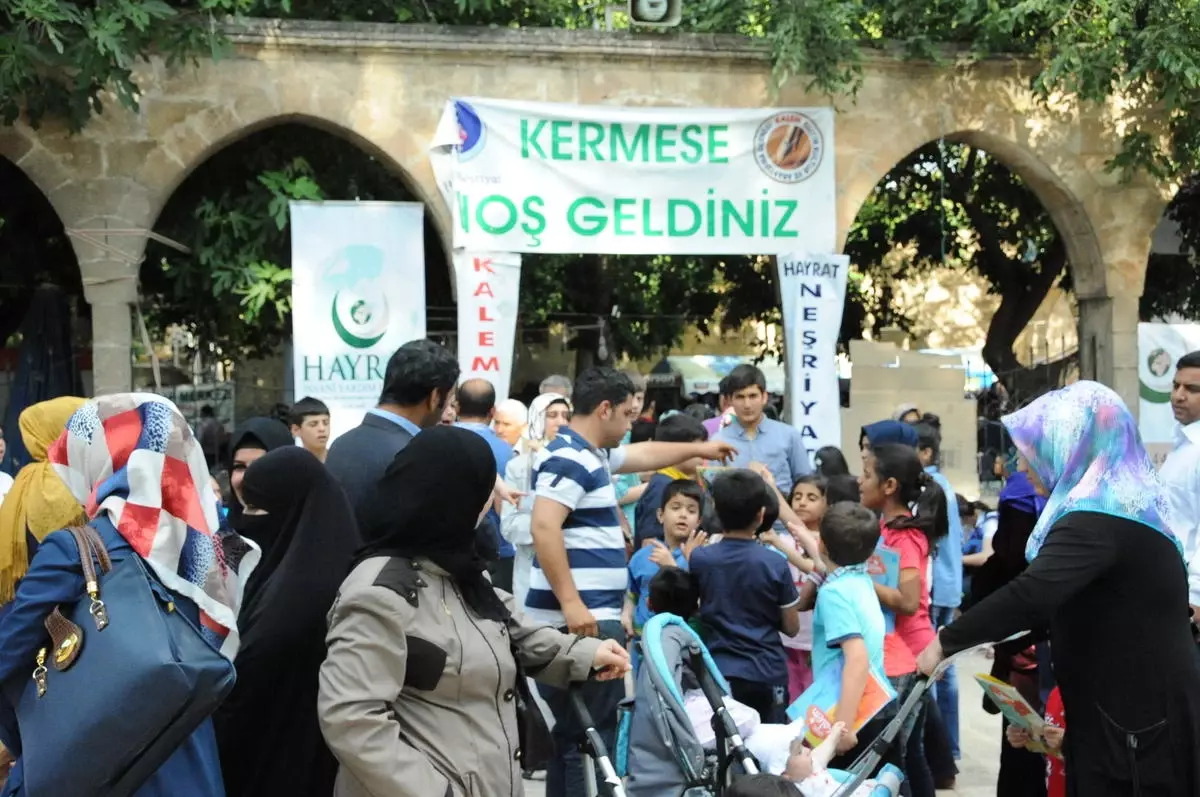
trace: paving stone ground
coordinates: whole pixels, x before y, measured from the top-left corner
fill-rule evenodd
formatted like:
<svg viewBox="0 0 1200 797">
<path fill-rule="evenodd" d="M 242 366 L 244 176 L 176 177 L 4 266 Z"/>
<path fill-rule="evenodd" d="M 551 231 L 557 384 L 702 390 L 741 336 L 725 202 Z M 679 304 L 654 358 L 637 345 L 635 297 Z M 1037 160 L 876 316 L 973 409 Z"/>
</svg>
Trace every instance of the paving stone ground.
<svg viewBox="0 0 1200 797">
<path fill-rule="evenodd" d="M 993 797 L 998 774 L 1000 743 L 1000 719 L 982 711 L 981 691 L 972 679 L 972 675 L 990 670 L 991 662 L 982 656 L 973 656 L 965 659 L 958 667 L 960 690 L 960 725 L 962 753 L 956 790 L 938 792 L 939 797 Z M 545 797 L 544 781 L 525 781 L 525 797 Z"/>
</svg>

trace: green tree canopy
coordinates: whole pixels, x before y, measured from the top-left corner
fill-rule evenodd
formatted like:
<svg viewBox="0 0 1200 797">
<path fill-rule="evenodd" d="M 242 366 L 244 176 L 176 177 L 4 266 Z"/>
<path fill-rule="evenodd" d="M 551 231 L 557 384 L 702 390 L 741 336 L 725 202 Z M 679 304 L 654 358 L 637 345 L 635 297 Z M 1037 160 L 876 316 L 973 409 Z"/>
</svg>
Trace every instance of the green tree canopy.
<svg viewBox="0 0 1200 797">
<path fill-rule="evenodd" d="M 765 41 L 772 53 L 777 82 L 800 78 L 848 103 L 862 78 L 864 50 L 885 49 L 920 58 L 979 57 L 1005 52 L 1038 63 L 1030 85 L 1044 99 L 1061 93 L 1083 102 L 1104 102 L 1119 94 L 1128 101 L 1121 153 L 1111 166 L 1177 180 L 1200 170 L 1200 0 L 1012 0 L 685 0 L 684 31 L 739 34 Z M 221 54 L 223 42 L 217 22 L 229 14 L 350 21 L 590 28 L 597 12 L 574 0 L 62 0 L 11 0 L 0 6 L 0 116 L 10 123 L 22 109 L 34 125 L 47 116 L 64 117 L 76 130 L 100 107 L 101 89 L 111 89 L 122 104 L 135 107 L 138 93 L 132 68 L 152 51 L 174 62 Z M 245 353 L 277 343 L 287 311 L 286 233 L 275 211 L 293 195 L 392 197 L 396 185 L 368 158 L 310 142 L 310 149 L 244 152 L 254 172 L 217 166 L 202 182 L 189 181 L 159 224 L 160 231 L 175 231 L 195 249 L 190 262 L 155 249 L 144 277 L 146 290 L 174 314 L 223 307 L 214 320 L 199 314 L 197 331 L 224 337 L 230 350 Z M 1040 206 L 1018 179 L 984 153 L 957 146 L 941 152 L 925 147 L 896 166 L 877 188 L 855 223 L 848 248 L 867 272 L 880 272 L 884 249 L 908 241 L 921 253 L 914 267 L 947 258 L 986 277 L 1003 302 L 988 335 L 989 363 L 1002 369 L 1013 364 L 1011 341 L 1044 290 L 1065 268 L 1061 243 Z M 539 258 L 529 258 L 524 295 L 539 303 L 526 322 L 603 317 L 617 303 L 626 319 L 614 328 L 616 350 L 634 353 L 675 342 L 688 319 L 763 317 L 777 312 L 771 269 L 754 258 Z M 855 292 L 847 322 L 859 321 L 867 310 L 884 319 L 889 309 L 878 298 Z M 1190 306 L 1171 296 L 1154 297 L 1150 280 L 1144 305 L 1159 311 Z M 1181 211 L 1187 240 L 1200 240 L 1189 227 L 1200 215 Z M 941 243 L 946 229 L 954 233 L 949 250 Z"/>
</svg>

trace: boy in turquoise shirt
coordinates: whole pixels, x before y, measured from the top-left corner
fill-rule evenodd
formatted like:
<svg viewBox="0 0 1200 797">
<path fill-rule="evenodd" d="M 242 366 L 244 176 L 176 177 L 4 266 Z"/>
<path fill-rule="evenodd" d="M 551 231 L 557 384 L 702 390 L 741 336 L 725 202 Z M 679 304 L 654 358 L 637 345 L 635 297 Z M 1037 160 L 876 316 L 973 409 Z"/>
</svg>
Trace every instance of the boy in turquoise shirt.
<svg viewBox="0 0 1200 797">
<path fill-rule="evenodd" d="M 841 688 L 836 711 L 837 718 L 856 717 L 871 671 L 881 676 L 884 672 L 884 616 L 866 564 L 875 549 L 880 533 L 878 520 L 871 511 L 858 504 L 842 501 L 829 508 L 820 525 L 821 548 L 830 572 L 817 592 L 813 621 L 812 664 L 817 677 L 828 668 L 842 664 Z M 848 727 L 838 745 L 837 753 L 845 754 L 870 742 L 883 727 L 878 716 L 859 730 L 861 739 Z"/>
</svg>

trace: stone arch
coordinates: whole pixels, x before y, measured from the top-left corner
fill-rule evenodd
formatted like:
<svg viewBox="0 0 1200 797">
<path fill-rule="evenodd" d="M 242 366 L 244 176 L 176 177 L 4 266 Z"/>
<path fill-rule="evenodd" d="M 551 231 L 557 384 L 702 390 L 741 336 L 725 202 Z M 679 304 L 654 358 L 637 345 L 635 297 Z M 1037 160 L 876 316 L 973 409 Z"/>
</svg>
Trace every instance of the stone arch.
<svg viewBox="0 0 1200 797">
<path fill-rule="evenodd" d="M 152 153 L 137 178 L 147 191 L 151 219 L 157 219 L 170 197 L 188 176 L 216 153 L 248 136 L 277 125 L 292 123 L 309 126 L 337 137 L 377 158 L 426 208 L 429 220 L 448 255 L 452 251 L 450 211 L 439 196 L 428 159 L 428 143 L 404 129 L 377 125 L 374 117 L 355 106 L 349 92 L 282 96 L 248 85 L 240 95 L 175 100 L 159 96 L 146 102 L 147 134 L 159 140 L 159 152 Z M 263 77 L 269 84 L 277 78 Z"/>
<path fill-rule="evenodd" d="M 895 165 L 917 149 L 936 140 L 965 143 L 983 150 L 995 157 L 1025 181 L 1046 209 L 1064 240 L 1077 294 L 1081 296 L 1107 296 L 1107 269 L 1099 238 L 1083 201 L 1061 176 L 1028 147 L 998 134 L 978 129 L 951 130 L 929 135 L 926 131 L 897 136 L 875 162 L 874 171 L 859 167 L 853 179 L 849 180 L 840 201 L 838 245 L 843 248 L 851 226 L 870 193 Z"/>
<path fill-rule="evenodd" d="M 15 165 L 26 176 L 48 201 L 66 228 L 70 228 L 77 219 L 70 218 L 69 210 L 62 205 L 60 188 L 76 180 L 76 172 L 65 169 L 63 164 L 44 146 L 45 131 L 33 131 L 21 122 L 11 125 L 0 125 L 0 156 Z"/>
</svg>

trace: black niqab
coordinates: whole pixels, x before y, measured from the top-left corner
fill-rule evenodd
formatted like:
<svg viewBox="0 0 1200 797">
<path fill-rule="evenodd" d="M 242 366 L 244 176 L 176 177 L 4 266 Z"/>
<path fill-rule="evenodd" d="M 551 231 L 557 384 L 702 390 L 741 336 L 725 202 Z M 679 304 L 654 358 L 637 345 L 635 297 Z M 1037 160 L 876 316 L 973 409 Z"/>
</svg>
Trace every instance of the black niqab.
<svg viewBox="0 0 1200 797">
<path fill-rule="evenodd" d="M 496 464 L 490 448 L 480 436 L 468 430 L 454 427 L 439 426 L 422 431 L 394 459 L 363 508 L 361 517 L 366 544 L 356 557 L 360 560 L 374 556 L 425 557 L 446 571 L 457 585 L 465 603 L 482 618 L 505 622 L 510 614 L 485 574 L 487 564 L 476 538 L 480 515 L 491 495 L 496 481 Z"/>
<path fill-rule="evenodd" d="M 215 716 L 228 797 L 268 797 L 301 794 L 332 794 L 338 765 L 321 737 L 317 714 L 318 671 L 325 656 L 326 617 L 361 539 L 345 492 L 320 461 L 305 449 L 288 445 L 267 454 L 248 466 L 241 489 L 248 503 L 268 514 L 245 516 L 263 521 L 257 526 L 263 557 L 246 585 L 238 620 L 241 643 L 235 663 L 238 673 L 236 688 Z"/>
<path fill-rule="evenodd" d="M 230 442 L 230 471 L 237 452 L 242 449 L 257 449 L 269 452 L 286 447 L 295 447 L 295 441 L 288 427 L 277 419 L 261 416 L 248 419 L 236 428 Z M 265 527 L 270 523 L 261 516 L 244 514 L 242 505 L 235 494 L 229 508 L 228 524 L 244 536 L 262 545 L 259 538 L 269 531 Z"/>
</svg>

